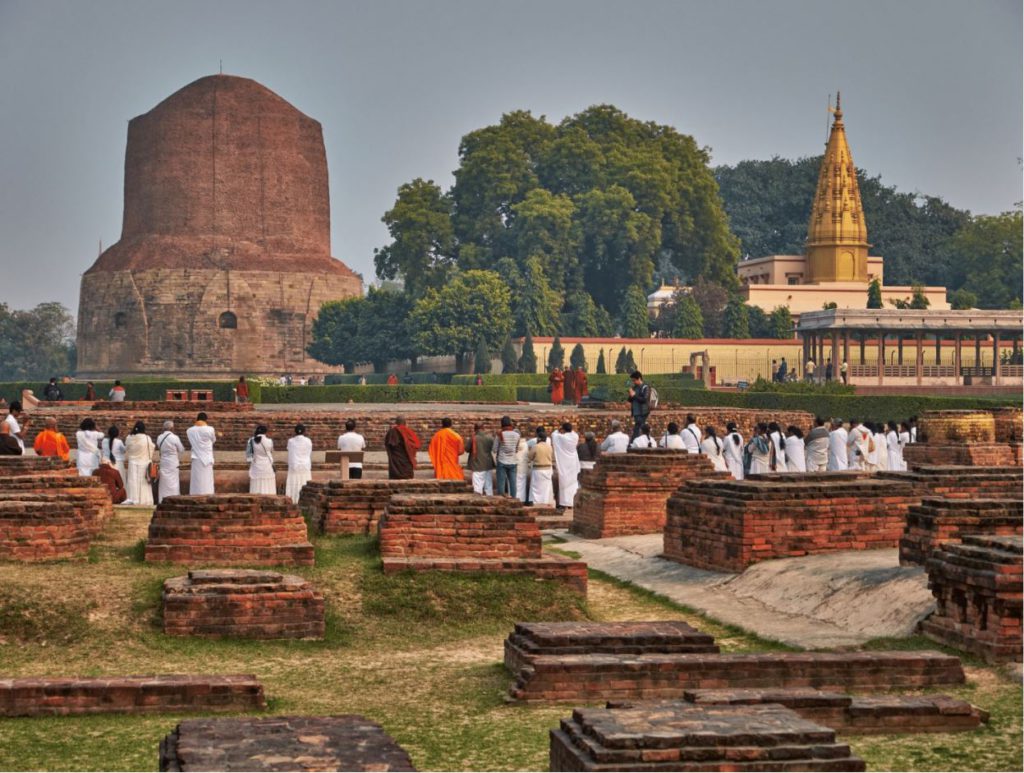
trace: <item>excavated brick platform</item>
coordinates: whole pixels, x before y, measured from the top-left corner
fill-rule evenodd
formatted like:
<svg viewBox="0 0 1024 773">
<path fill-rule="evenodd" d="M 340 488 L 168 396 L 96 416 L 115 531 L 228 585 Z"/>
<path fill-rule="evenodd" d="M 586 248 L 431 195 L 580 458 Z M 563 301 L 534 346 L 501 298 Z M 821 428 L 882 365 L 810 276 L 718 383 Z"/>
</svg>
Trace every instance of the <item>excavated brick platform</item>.
<svg viewBox="0 0 1024 773">
<path fill-rule="evenodd" d="M 1020 443 L 1024 438 L 1024 411 L 1019 407 L 1000 407 L 992 410 L 994 425 L 994 433 L 996 442 L 1003 443 Z"/>
<path fill-rule="evenodd" d="M 4 480 L 25 475 L 77 476 L 77 471 L 69 461 L 54 457 L 26 456 L 0 456 L 0 479 Z"/>
<path fill-rule="evenodd" d="M 565 702 L 592 703 L 601 701 L 682 699 L 686 690 L 711 689 L 811 687 L 821 690 L 863 692 L 906 688 L 911 689 L 963 683 L 964 674 L 959 658 L 934 652 L 873 651 L 869 652 L 821 652 L 734 654 L 695 653 L 650 653 L 631 655 L 596 654 L 527 656 L 515 675 L 509 694 L 511 700 L 525 702 Z"/>
<path fill-rule="evenodd" d="M 145 560 L 222 565 L 248 564 L 265 566 L 282 565 L 314 565 L 314 550 L 307 537 L 306 525 L 296 506 L 285 496 L 228 494 L 203 496 L 177 496 L 165 498 L 154 511 L 145 548 Z"/>
<path fill-rule="evenodd" d="M 587 584 L 586 563 L 542 554 L 540 527 L 519 500 L 470 494 L 445 495 L 393 495 L 379 524 L 380 546 L 384 573 L 392 573 L 407 570 L 427 570 L 527 574 L 542 579 L 560 581 L 585 595 Z"/>
<path fill-rule="evenodd" d="M 914 470 L 923 465 L 997 467 L 1012 467 L 1021 465 L 1021 447 L 1019 443 L 937 444 L 921 442 L 907 445 L 904 449 L 904 458 L 909 468 Z"/>
<path fill-rule="evenodd" d="M 933 640 L 980 656 L 989 662 L 1022 661 L 1022 606 L 1024 575 L 1022 564 L 1022 537 L 964 535 L 961 543 L 945 543 L 932 553 L 926 564 L 930 588 L 937 601 L 937 611 L 921 623 L 921 631 Z"/>
<path fill-rule="evenodd" d="M 943 695 L 930 694 L 910 696 L 906 695 L 854 696 L 843 693 L 822 691 L 809 688 L 782 689 L 694 690 L 684 691 L 684 701 L 703 705 L 747 705 L 778 704 L 790 709 L 806 719 L 830 727 L 842 734 L 944 733 L 971 730 L 988 721 L 988 713 L 963 700 Z"/>
<path fill-rule="evenodd" d="M 312 527 L 322 534 L 368 534 L 376 532 L 378 524 L 391 496 L 397 494 L 444 494 L 467 493 L 472 491 L 471 485 L 465 481 L 424 479 L 394 480 L 358 479 L 348 480 L 311 481 L 304 486 L 300 495 L 299 506 L 302 512 L 310 521 Z"/>
<path fill-rule="evenodd" d="M 157 675 L 153 676 L 129 676 L 62 678 L 52 677 L 0 679 L 0 717 L 114 713 L 242 712 L 266 709 L 263 686 L 253 675 Z"/>
<path fill-rule="evenodd" d="M 164 771 L 371 771 L 415 771 L 409 756 L 378 724 L 356 715 L 333 716 L 279 716 L 249 719 L 197 719 L 183 721 L 161 741 L 159 749 L 159 770 Z"/>
<path fill-rule="evenodd" d="M 574 500 L 571 533 L 590 539 L 637 534 L 657 533 L 663 530 L 666 519 L 666 503 L 673 492 L 685 481 L 706 478 L 729 478 L 729 472 L 717 473 L 707 456 L 680 451 L 659 449 L 630 450 L 627 454 L 608 454 L 601 456 L 593 469 L 583 471 L 580 477 L 580 487 Z"/>
<path fill-rule="evenodd" d="M 837 742 L 835 730 L 814 723 L 780 705 L 704 705 L 681 703 L 665 703 L 627 708 L 582 708 L 574 710 L 571 718 L 562 720 L 558 729 L 550 731 L 550 771 L 619 771 L 624 770 L 711 771 L 864 771 L 865 762 L 852 754 L 849 746 Z"/>
<path fill-rule="evenodd" d="M 937 465 L 919 465 L 912 470 L 904 471 L 885 471 L 877 473 L 878 479 L 902 481 L 912 483 L 923 497 L 941 497 L 951 499 L 1021 499 L 1024 491 L 1024 470 L 1020 467 L 992 467 Z"/>
<path fill-rule="evenodd" d="M 98 401 L 92 404 L 91 410 L 96 411 L 129 412 L 174 412 L 187 411 L 194 414 L 198 412 L 206 412 L 210 415 L 216 414 L 251 413 L 254 409 L 254 403 L 238 403 L 223 401 L 129 401 L 120 402 Z"/>
<path fill-rule="evenodd" d="M 226 569 L 190 571 L 187 575 L 168 579 L 164 583 L 162 599 L 163 609 L 164 634 L 178 636 L 198 636 L 210 638 L 235 637 L 262 639 L 294 638 L 299 639 L 323 639 L 325 628 L 324 596 L 303 578 L 269 571 Z"/>
<path fill-rule="evenodd" d="M 99 533 L 104 523 L 113 516 L 113 505 L 108 489 L 98 478 L 38 475 L 26 475 L 5 480 L 0 491 L 0 500 L 45 501 L 65 502 L 72 505 L 83 518 L 93 536 Z"/>
<path fill-rule="evenodd" d="M 692 480 L 676 491 L 668 502 L 668 516 L 664 534 L 664 557 L 698 568 L 739 572 L 758 561 L 831 552 L 896 547 L 904 529 L 906 512 L 920 500 L 911 484 L 836 473 L 809 473 L 796 480 L 751 479 L 742 481 Z"/>
<path fill-rule="evenodd" d="M 24 494 L 24 499 L 0 498 L 0 561 L 33 562 L 64 559 L 85 558 L 89 550 L 91 536 L 88 524 L 79 511 L 70 503 L 55 495 Z"/>
<path fill-rule="evenodd" d="M 514 674 L 530 664 L 531 658 L 541 655 L 571 655 L 588 654 L 625 655 L 655 653 L 718 653 L 719 649 L 712 636 L 701 632 L 682 621 L 630 621 L 626 622 L 565 622 L 515 623 L 515 629 L 504 642 L 504 659 L 506 668 Z"/>
<path fill-rule="evenodd" d="M 1018 500 L 957 499 L 930 498 L 919 504 L 911 507 L 907 515 L 905 531 L 899 542 L 899 559 L 901 565 L 924 565 L 933 552 L 947 542 L 961 542 L 964 535 L 1018 536 L 1024 534 L 1024 503 Z"/>
<path fill-rule="evenodd" d="M 922 412 L 918 420 L 918 436 L 921 443 L 928 443 L 937 445 L 988 444 L 995 442 L 995 416 L 991 410 L 943 410 Z"/>
</svg>

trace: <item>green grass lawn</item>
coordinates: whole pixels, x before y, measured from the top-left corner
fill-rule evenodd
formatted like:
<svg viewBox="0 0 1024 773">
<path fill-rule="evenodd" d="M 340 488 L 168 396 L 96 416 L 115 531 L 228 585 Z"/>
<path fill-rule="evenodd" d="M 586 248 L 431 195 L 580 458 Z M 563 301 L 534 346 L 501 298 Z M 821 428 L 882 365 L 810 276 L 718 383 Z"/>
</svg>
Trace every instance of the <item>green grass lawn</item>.
<svg viewBox="0 0 1024 773">
<path fill-rule="evenodd" d="M 162 580 L 185 572 L 182 566 L 142 563 L 139 543 L 149 519 L 144 512 L 118 513 L 95 544 L 88 561 L 36 565 L 0 564 L 0 676 L 183 673 L 254 673 L 263 681 L 272 714 L 360 713 L 378 722 L 406 749 L 419 769 L 547 770 L 548 732 L 571 707 L 515 706 L 503 701 L 510 679 L 501 666 L 503 641 L 517 619 L 683 619 L 716 636 L 724 651 L 750 651 L 776 646 L 733 627 L 726 627 L 654 595 L 594 573 L 587 602 L 558 586 L 525 578 L 412 574 L 385 577 L 379 570 L 374 540 L 362 538 L 317 538 L 317 567 L 294 569 L 325 592 L 328 612 L 327 636 L 319 642 L 178 639 L 161 634 L 159 602 Z M 0 719 L 0 770 L 155 770 L 158 742 L 180 720 L 178 715 Z M 1021 689 L 1007 673 L 971 662 L 968 685 L 944 691 L 970 699 L 993 713 L 990 725 L 968 734 L 853 738 L 851 744 L 873 770 L 1019 770 L 1021 766 Z"/>
</svg>

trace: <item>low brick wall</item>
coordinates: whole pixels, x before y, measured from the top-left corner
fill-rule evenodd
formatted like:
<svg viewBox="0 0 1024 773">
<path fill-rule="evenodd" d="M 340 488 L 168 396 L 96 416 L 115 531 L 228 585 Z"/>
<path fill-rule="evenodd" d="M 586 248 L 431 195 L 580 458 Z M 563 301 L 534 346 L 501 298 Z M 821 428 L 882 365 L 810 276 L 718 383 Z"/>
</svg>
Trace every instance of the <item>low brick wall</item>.
<svg viewBox="0 0 1024 773">
<path fill-rule="evenodd" d="M 811 687 L 824 690 L 865 692 L 898 689 L 913 689 L 963 683 L 965 678 L 959 658 L 935 652 L 882 651 L 860 652 L 856 651 L 740 654 L 678 653 L 627 655 L 542 655 L 534 657 L 514 675 L 510 698 L 517 701 L 593 703 L 602 701 L 682 699 L 686 690 L 707 689 Z"/>
<path fill-rule="evenodd" d="M 315 530 L 322 534 L 367 534 L 374 533 L 391 496 L 397 494 L 440 494 L 471 493 L 473 487 L 466 481 L 423 479 L 401 480 L 371 479 L 312 481 L 304 486 L 300 496 L 299 508 Z"/>
<path fill-rule="evenodd" d="M 56 457 L 22 456 L 0 456 L 0 480 L 4 480 L 14 477 L 26 475 L 77 476 L 77 471 L 70 462 Z"/>
<path fill-rule="evenodd" d="M 571 718 L 562 720 L 558 729 L 550 731 L 549 769 L 553 771 L 692 770 L 762 771 L 769 770 L 865 771 L 865 762 L 853 754 L 849 746 L 837 742 L 835 730 L 813 723 L 781 705 L 701 705 L 682 703 L 671 703 L 625 708 L 581 708 L 574 710 Z"/>
<path fill-rule="evenodd" d="M 739 572 L 754 563 L 766 560 L 839 551 L 897 547 L 904 528 L 906 512 L 920 500 L 911 484 L 852 476 L 842 473 L 806 473 L 798 481 L 757 479 L 738 481 L 690 481 L 670 497 L 664 537 L 664 557 L 703 569 Z"/>
<path fill-rule="evenodd" d="M 261 639 L 320 639 L 324 637 L 325 621 L 324 596 L 302 577 L 265 571 L 228 569 L 191 571 L 185 576 L 170 578 L 164 582 L 162 598 L 164 634 L 178 636 L 199 636 L 208 638 L 237 637 Z"/>
<path fill-rule="evenodd" d="M 55 677 L 0 679 L 0 717 L 121 713 L 240 712 L 266 709 L 263 686 L 252 675 L 158 675 L 152 676 L 59 678 Z"/>
<path fill-rule="evenodd" d="M 18 499 L 24 501 L 59 501 L 71 504 L 84 520 L 93 536 L 97 535 L 105 522 L 113 516 L 113 505 L 107 488 L 99 479 L 90 477 L 41 475 L 37 474 L 20 476 L 5 480 L 0 488 L 0 500 Z"/>
<path fill-rule="evenodd" d="M 933 552 L 949 542 L 961 542 L 964 535 L 1020 536 L 1024 531 L 1024 504 L 1018 500 L 955 499 L 931 498 L 911 507 L 907 515 L 905 531 L 899 542 L 899 559 L 901 565 L 924 565 Z"/>
<path fill-rule="evenodd" d="M 989 444 L 995 442 L 995 419 L 992 411 L 982 410 L 923 411 L 918 419 L 918 437 L 920 442 L 938 445 L 977 443 Z"/>
<path fill-rule="evenodd" d="M 252 413 L 255 405 L 251 403 L 239 403 L 224 401 L 141 401 L 125 400 L 120 402 L 97 401 L 91 405 L 91 410 L 98 411 L 158 412 L 192 412 L 192 419 L 200 412 L 205 412 L 210 415 L 229 413 Z"/>
<path fill-rule="evenodd" d="M 909 471 L 885 471 L 877 473 L 878 479 L 910 482 L 923 497 L 938 497 L 952 499 L 1021 499 L 1024 491 L 1024 469 L 1017 467 L 939 466 L 920 465 Z"/>
<path fill-rule="evenodd" d="M 150 522 L 144 560 L 221 565 L 245 564 L 266 566 L 281 565 L 314 565 L 313 547 L 308 541 L 305 521 L 292 501 L 284 496 L 229 494 L 204 496 L 177 496 L 165 498 L 157 507 Z"/>
<path fill-rule="evenodd" d="M 1024 592 L 1024 570 L 1022 566 L 1022 538 L 964 535 L 961 543 L 947 543 L 932 553 L 926 564 L 930 588 L 937 601 L 937 611 L 921 623 L 921 631 L 933 640 L 980 656 L 989 662 L 1022 661 L 1022 600 Z"/>
<path fill-rule="evenodd" d="M 64 559 L 83 558 L 87 555 L 90 545 L 90 531 L 84 518 L 74 505 L 54 495 L 49 496 L 25 494 L 23 499 L 0 499 L 0 560 L 30 562 Z"/>
<path fill-rule="evenodd" d="M 949 444 L 943 445 L 928 443 L 915 443 L 907 445 L 904 449 L 904 459 L 910 469 L 914 470 L 923 465 L 998 467 L 1013 467 L 1021 465 L 1021 444 L 997 443 Z"/>
<path fill-rule="evenodd" d="M 963 700 L 943 695 L 932 694 L 908 696 L 904 695 L 854 696 L 844 693 L 820 691 L 809 688 L 785 689 L 691 690 L 683 693 L 686 701 L 703 705 L 749 705 L 778 704 L 790 709 L 806 719 L 829 727 L 842 734 L 880 734 L 941 733 L 971 730 L 988 721 L 988 713 Z"/>
<path fill-rule="evenodd" d="M 159 771 L 270 771 L 293 770 L 382 771 L 415 771 L 409 756 L 377 723 L 355 715 L 325 716 L 279 716 L 251 719 L 199 719 L 183 721 L 161 741 L 159 751 Z"/>
<path fill-rule="evenodd" d="M 572 533 L 591 539 L 624 535 L 662 532 L 666 519 L 666 504 L 672 493 L 685 481 L 706 478 L 731 478 L 728 472 L 716 473 L 707 456 L 680 451 L 659 449 L 655 450 L 631 450 L 625 454 L 606 454 L 600 457 L 592 470 L 583 470 L 573 507 Z"/>
<path fill-rule="evenodd" d="M 585 594 L 587 582 L 586 563 L 542 554 L 540 529 L 535 519 L 518 500 L 469 494 L 429 495 L 392 495 L 379 526 L 381 558 L 385 573 L 413 570 L 514 573 L 563 582 L 573 589 Z"/>
<path fill-rule="evenodd" d="M 1019 443 L 1024 440 L 1024 411 L 1019 407 L 1002 407 L 993 410 L 995 441 L 999 443 Z"/>
</svg>

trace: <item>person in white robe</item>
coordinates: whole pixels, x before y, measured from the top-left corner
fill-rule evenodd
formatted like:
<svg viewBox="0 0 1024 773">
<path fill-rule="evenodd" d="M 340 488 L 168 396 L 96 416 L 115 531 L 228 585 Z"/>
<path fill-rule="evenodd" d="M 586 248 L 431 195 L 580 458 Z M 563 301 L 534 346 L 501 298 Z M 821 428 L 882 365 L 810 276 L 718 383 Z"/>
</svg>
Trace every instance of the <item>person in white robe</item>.
<svg viewBox="0 0 1024 773">
<path fill-rule="evenodd" d="M 216 441 L 216 433 L 213 427 L 207 425 L 207 416 L 206 412 L 200 412 L 194 425 L 187 430 L 186 434 L 191 451 L 189 495 L 209 495 L 215 493 L 214 472 L 214 459 L 213 448 Z"/>
<path fill-rule="evenodd" d="M 267 427 L 263 425 L 258 425 L 252 438 L 247 442 L 246 457 L 250 464 L 249 473 L 251 494 L 261 494 L 276 495 L 277 491 L 276 478 L 273 456 L 273 440 L 267 436 Z"/>
<path fill-rule="evenodd" d="M 678 424 L 674 422 L 670 422 L 667 426 L 665 433 L 659 441 L 659 447 L 671 450 L 684 450 L 685 446 Z"/>
<path fill-rule="evenodd" d="M 768 424 L 768 437 L 773 442 L 775 456 L 773 471 L 783 472 L 787 470 L 785 448 L 785 436 L 780 426 L 775 421 Z"/>
<path fill-rule="evenodd" d="M 827 471 L 842 471 L 848 469 L 848 431 L 844 429 L 842 419 L 834 419 L 832 423 L 832 430 L 829 435 L 829 445 Z"/>
<path fill-rule="evenodd" d="M 880 424 L 876 424 L 871 427 L 873 432 L 875 469 L 881 471 L 885 471 L 889 470 L 889 462 L 888 447 L 884 425 Z"/>
<path fill-rule="evenodd" d="M 139 420 L 134 426 L 125 444 L 127 475 L 125 482 L 125 486 L 127 494 L 126 504 L 132 504 L 142 506 L 150 506 L 154 505 L 152 487 L 152 482 L 148 476 L 155 446 L 151 438 L 147 435 L 144 423 Z"/>
<path fill-rule="evenodd" d="M 610 425 L 611 432 L 604 438 L 599 447 L 602 454 L 607 453 L 627 453 L 631 437 L 622 431 L 621 424 L 618 420 L 613 420 Z"/>
<path fill-rule="evenodd" d="M 80 428 L 76 433 L 76 460 L 79 476 L 90 476 L 98 468 L 100 461 L 100 445 L 105 435 L 96 429 L 95 421 L 91 418 L 86 418 L 80 423 Z"/>
<path fill-rule="evenodd" d="M 805 447 L 802 430 L 792 424 L 787 430 L 785 441 L 785 450 L 786 470 L 789 472 L 807 472 Z"/>
<path fill-rule="evenodd" d="M 824 420 L 820 418 L 815 418 L 815 425 L 804 440 L 805 458 L 805 467 L 808 472 L 825 472 L 828 468 L 829 446 L 829 431 L 824 425 Z"/>
<path fill-rule="evenodd" d="M 758 423 L 755 428 L 754 434 L 747 445 L 747 450 L 750 455 L 750 474 L 760 474 L 772 472 L 772 464 L 774 447 L 771 439 L 767 433 L 767 425 L 763 423 Z"/>
<path fill-rule="evenodd" d="M 521 437 L 517 446 L 516 455 L 516 495 L 519 500 L 525 503 L 529 500 L 528 484 L 530 469 L 530 465 L 528 453 L 529 449 L 529 445 L 526 439 Z"/>
<path fill-rule="evenodd" d="M 552 468 L 554 461 L 554 453 L 546 432 L 543 427 L 538 427 L 534 438 L 528 452 L 531 466 L 530 501 L 536 506 L 553 507 L 552 496 Z"/>
<path fill-rule="evenodd" d="M 870 459 L 870 448 L 873 444 L 871 440 L 872 434 L 862 422 L 857 422 L 848 433 L 848 469 L 855 469 L 868 471 L 872 470 Z"/>
<path fill-rule="evenodd" d="M 630 449 L 647 449 L 656 448 L 657 444 L 651 433 L 651 429 L 650 425 L 645 423 L 641 427 L 640 433 L 630 444 Z"/>
<path fill-rule="evenodd" d="M 100 451 L 102 460 L 110 461 L 113 466 L 117 469 L 123 480 L 127 480 L 127 472 L 125 463 L 126 453 L 125 443 L 119 437 L 119 428 L 115 425 L 111 425 L 101 443 Z"/>
<path fill-rule="evenodd" d="M 906 446 L 912 442 L 912 437 L 911 428 L 908 423 L 904 422 L 901 426 L 898 436 L 898 441 L 900 468 L 903 472 L 907 470 L 908 466 L 905 460 L 904 453 Z"/>
<path fill-rule="evenodd" d="M 717 435 L 714 427 L 710 426 L 705 428 L 704 438 L 700 443 L 701 452 L 708 457 L 716 471 L 728 471 L 728 467 L 724 453 L 725 444 Z"/>
<path fill-rule="evenodd" d="M 891 471 L 901 471 L 902 467 L 899 444 L 898 429 L 896 422 L 889 420 L 886 430 L 885 435 L 887 454 L 887 469 Z"/>
<path fill-rule="evenodd" d="M 554 452 L 554 461 L 558 476 L 558 508 L 563 509 L 573 507 L 574 498 L 578 489 L 578 479 L 580 471 L 580 463 L 578 454 L 579 436 L 573 429 L 571 423 L 567 422 L 562 425 L 561 429 L 552 433 L 551 442 Z"/>
<path fill-rule="evenodd" d="M 287 444 L 288 462 L 288 472 L 286 482 L 285 493 L 294 503 L 298 503 L 301 491 L 304 486 L 311 478 L 313 445 L 311 440 L 306 434 L 306 427 L 300 422 L 295 428 L 295 435 L 289 439 Z"/>
<path fill-rule="evenodd" d="M 686 425 L 680 434 L 683 442 L 684 447 L 690 454 L 699 454 L 701 449 L 700 442 L 701 444 L 702 434 L 693 415 L 687 415 L 686 420 Z"/>
<path fill-rule="evenodd" d="M 737 425 L 730 421 L 727 425 L 727 432 L 724 444 L 723 454 L 729 471 L 735 480 L 744 480 L 744 466 L 743 462 L 744 444 L 742 435 L 738 432 Z"/>
<path fill-rule="evenodd" d="M 181 440 L 173 431 L 174 425 L 173 421 L 168 420 L 163 423 L 163 431 L 158 437 L 156 443 L 156 449 L 159 461 L 158 503 L 167 497 L 180 495 L 180 467 L 181 455 L 185 453 L 185 448 Z"/>
</svg>

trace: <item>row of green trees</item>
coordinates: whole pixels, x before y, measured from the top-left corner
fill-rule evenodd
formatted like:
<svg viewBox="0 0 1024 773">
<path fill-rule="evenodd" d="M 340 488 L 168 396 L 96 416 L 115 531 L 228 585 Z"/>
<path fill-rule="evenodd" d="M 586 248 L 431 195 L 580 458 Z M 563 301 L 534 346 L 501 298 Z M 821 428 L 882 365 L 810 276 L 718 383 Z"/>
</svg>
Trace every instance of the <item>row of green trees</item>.
<svg viewBox="0 0 1024 773">
<path fill-rule="evenodd" d="M 0 381 L 45 381 L 51 377 L 59 377 L 72 374 L 76 368 L 75 330 L 74 321 L 67 308 L 56 302 L 42 303 L 29 310 L 12 310 L 6 303 L 0 303 Z"/>
</svg>

